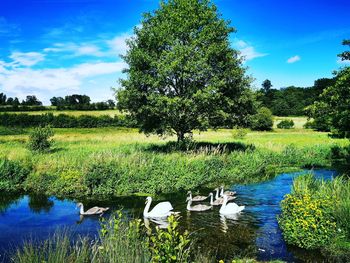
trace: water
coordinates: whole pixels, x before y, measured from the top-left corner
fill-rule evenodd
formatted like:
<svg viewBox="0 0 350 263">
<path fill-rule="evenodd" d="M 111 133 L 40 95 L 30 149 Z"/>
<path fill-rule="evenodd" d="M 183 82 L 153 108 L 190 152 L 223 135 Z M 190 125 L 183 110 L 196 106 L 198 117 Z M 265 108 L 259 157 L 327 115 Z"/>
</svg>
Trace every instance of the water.
<svg viewBox="0 0 350 263">
<path fill-rule="evenodd" d="M 247 206 L 244 212 L 236 217 L 224 217 L 219 215 L 219 207 L 215 207 L 211 210 L 202 213 L 186 211 L 185 193 L 169 195 L 163 198 L 172 202 L 174 209 L 181 212 L 180 226 L 184 229 L 195 232 L 194 236 L 199 242 L 201 251 L 215 250 L 218 258 L 227 259 L 234 257 L 256 257 L 260 260 L 281 259 L 289 262 L 315 260 L 320 257 L 319 253 L 302 250 L 286 246 L 277 223 L 276 217 L 280 212 L 279 204 L 285 194 L 290 192 L 293 178 L 308 171 L 299 173 L 284 173 L 272 180 L 262 183 L 247 185 L 233 185 L 230 189 L 237 192 L 236 204 Z M 46 239 L 58 229 L 64 228 L 74 236 L 82 235 L 97 236 L 99 227 L 99 216 L 80 218 L 75 202 L 68 200 L 60 200 L 56 198 L 31 195 L 10 195 L 3 193 L 0 196 L 0 260 L 8 260 L 9 253 L 26 241 L 31 240 L 38 241 Z M 142 218 L 142 213 L 145 201 L 145 197 L 121 197 L 103 202 L 89 202 L 85 204 L 88 208 L 95 205 L 111 207 L 111 210 L 122 209 L 130 217 Z M 335 172 L 326 170 L 311 171 L 318 177 L 326 179 L 331 179 Z M 151 230 L 157 223 L 145 221 Z M 207 190 L 200 194 L 209 194 Z M 107 212 L 104 217 L 110 216 Z M 317 259 L 322 262 L 322 257 Z"/>
</svg>

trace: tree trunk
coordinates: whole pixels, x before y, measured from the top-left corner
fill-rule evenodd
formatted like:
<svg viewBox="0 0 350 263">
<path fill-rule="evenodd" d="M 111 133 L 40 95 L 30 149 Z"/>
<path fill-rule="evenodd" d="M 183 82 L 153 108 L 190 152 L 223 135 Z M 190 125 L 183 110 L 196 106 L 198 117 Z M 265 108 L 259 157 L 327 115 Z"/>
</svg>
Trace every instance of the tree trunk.
<svg viewBox="0 0 350 263">
<path fill-rule="evenodd" d="M 182 131 L 177 131 L 177 142 L 182 142 L 184 139 L 185 133 Z"/>
</svg>

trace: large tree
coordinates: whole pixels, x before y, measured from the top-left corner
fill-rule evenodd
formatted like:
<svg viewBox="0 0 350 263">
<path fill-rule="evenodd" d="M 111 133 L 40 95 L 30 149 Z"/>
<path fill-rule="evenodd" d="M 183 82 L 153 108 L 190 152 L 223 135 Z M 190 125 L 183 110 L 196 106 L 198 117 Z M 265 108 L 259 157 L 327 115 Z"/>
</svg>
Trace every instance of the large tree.
<svg viewBox="0 0 350 263">
<path fill-rule="evenodd" d="M 179 141 L 184 139 L 186 134 L 191 134 L 193 129 L 205 130 L 209 127 L 217 127 L 221 125 L 242 125 L 246 123 L 247 117 L 254 109 L 251 93 L 249 88 L 250 80 L 245 74 L 239 52 L 230 47 L 229 34 L 236 31 L 218 14 L 216 6 L 208 0 L 169 0 L 160 2 L 160 8 L 152 13 L 146 13 L 143 18 L 141 26 L 134 29 L 134 37 L 127 41 L 129 48 L 127 53 L 123 58 L 129 67 L 125 70 L 127 78 L 121 80 L 121 89 L 117 91 L 118 108 L 129 112 L 139 125 L 141 130 L 146 133 L 155 133 L 160 135 L 175 133 Z"/>
</svg>

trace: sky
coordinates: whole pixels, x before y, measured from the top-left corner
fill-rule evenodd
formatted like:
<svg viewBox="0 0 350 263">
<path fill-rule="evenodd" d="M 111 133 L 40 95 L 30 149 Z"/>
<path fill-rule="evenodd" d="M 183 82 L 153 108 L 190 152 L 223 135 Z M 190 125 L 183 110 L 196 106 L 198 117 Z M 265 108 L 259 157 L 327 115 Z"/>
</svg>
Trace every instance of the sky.
<svg viewBox="0 0 350 263">
<path fill-rule="evenodd" d="M 124 40 L 132 36 L 134 27 L 140 25 L 143 13 L 154 10 L 158 7 L 159 0 L 10 0 L 0 0 L 0 91 L 12 97 L 16 96 L 22 99 L 27 95 L 35 95 L 45 104 L 49 104 L 49 99 L 54 96 L 63 96 L 76 93 L 89 95 L 93 101 L 101 101 L 115 98 L 112 88 L 119 88 L 118 79 L 123 78 L 122 70 L 127 66 L 119 56 L 128 50 Z M 340 44 L 343 39 L 350 39 L 350 0 L 244 0 L 213 0 L 223 18 L 230 21 L 237 31 L 230 36 L 231 46 L 239 50 L 245 58 L 244 66 L 248 68 L 247 73 L 255 79 L 253 86 L 259 89 L 264 79 L 270 79 L 275 89 L 292 85 L 305 87 L 313 85 L 314 80 L 324 77 L 332 77 L 332 71 L 349 64 L 340 61 L 336 55 L 347 49 Z"/>
</svg>

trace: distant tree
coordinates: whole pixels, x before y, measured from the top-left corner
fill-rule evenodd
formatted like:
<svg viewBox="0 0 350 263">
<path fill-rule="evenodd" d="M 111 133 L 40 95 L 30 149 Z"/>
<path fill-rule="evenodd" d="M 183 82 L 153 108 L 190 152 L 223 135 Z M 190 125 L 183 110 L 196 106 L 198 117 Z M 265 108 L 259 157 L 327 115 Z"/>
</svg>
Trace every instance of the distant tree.
<svg viewBox="0 0 350 263">
<path fill-rule="evenodd" d="M 314 102 L 318 96 L 323 92 L 323 90 L 335 84 L 335 78 L 320 78 L 315 81 L 314 84 L 313 88 L 315 92 L 315 95 Z"/>
<path fill-rule="evenodd" d="M 63 106 L 65 104 L 65 100 L 61 97 L 52 97 L 50 100 L 52 106 Z"/>
<path fill-rule="evenodd" d="M 247 116 L 254 111 L 254 105 L 249 87 L 251 79 L 245 75 L 245 69 L 239 56 L 239 52 L 231 48 L 229 34 L 235 31 L 218 13 L 216 6 L 208 0 L 169 0 L 161 1 L 159 9 L 152 13 L 145 14 L 141 22 L 142 26 L 134 29 L 134 37 L 127 41 L 129 48 L 127 54 L 123 57 L 129 68 L 125 70 L 128 78 L 121 80 L 122 89 L 117 91 L 118 109 L 127 111 L 137 122 L 141 130 L 146 133 L 167 134 L 176 134 L 179 142 L 184 140 L 186 134 L 191 134 L 193 129 L 205 130 L 209 127 L 227 126 L 235 124 L 242 125 L 247 123 Z"/>
<path fill-rule="evenodd" d="M 5 94 L 4 93 L 0 93 L 0 105 L 5 105 L 6 103 L 7 98 Z"/>
<path fill-rule="evenodd" d="M 20 105 L 19 99 L 16 97 L 15 96 L 13 103 L 13 105 L 17 107 L 18 106 Z"/>
<path fill-rule="evenodd" d="M 342 53 L 338 55 L 341 59 L 342 61 L 346 60 L 350 60 L 350 51 L 346 51 L 342 52 Z M 346 46 L 349 46 L 350 48 L 350 39 L 346 40 L 343 40 L 342 44 Z"/>
<path fill-rule="evenodd" d="M 11 97 L 9 97 L 6 102 L 7 105 L 13 105 L 14 99 Z"/>
<path fill-rule="evenodd" d="M 89 105 L 90 103 L 90 97 L 86 95 L 72 94 L 74 95 L 71 95 L 65 96 L 65 104 L 69 106 L 80 105 Z"/>
<path fill-rule="evenodd" d="M 270 80 L 266 79 L 267 80 L 264 80 L 262 84 L 263 90 L 263 91 L 265 94 L 269 93 L 269 92 L 271 89 L 273 85 L 272 84 Z"/>
<path fill-rule="evenodd" d="M 114 101 L 110 99 L 106 101 L 108 102 L 107 103 L 109 107 L 110 108 L 114 108 L 116 106 L 115 101 Z"/>
<path fill-rule="evenodd" d="M 314 118 L 316 123 L 321 127 L 325 127 L 329 129 L 329 125 L 334 128 L 339 136 L 346 137 L 350 138 L 350 71 L 350 67 L 345 67 L 337 72 L 335 84 L 325 89 L 318 99 L 309 109 L 310 117 Z"/>
<path fill-rule="evenodd" d="M 22 103 L 23 105 L 32 106 L 37 106 L 42 105 L 42 102 L 41 102 L 37 99 L 35 95 L 28 95 L 27 97 L 26 95 L 26 100 L 23 102 Z"/>
</svg>

